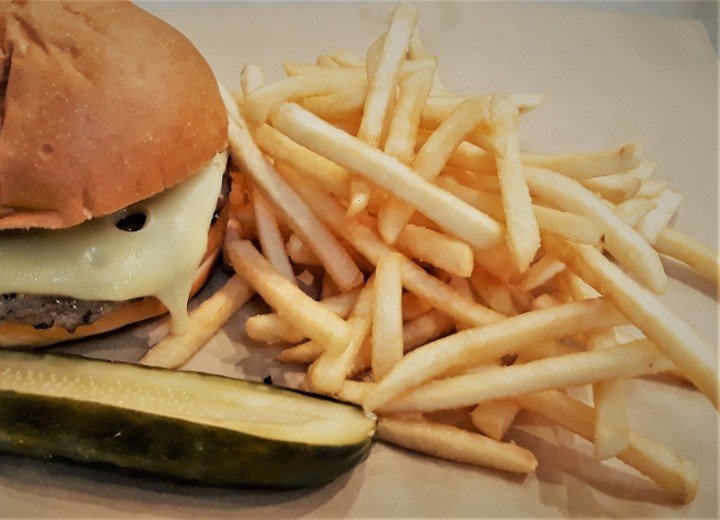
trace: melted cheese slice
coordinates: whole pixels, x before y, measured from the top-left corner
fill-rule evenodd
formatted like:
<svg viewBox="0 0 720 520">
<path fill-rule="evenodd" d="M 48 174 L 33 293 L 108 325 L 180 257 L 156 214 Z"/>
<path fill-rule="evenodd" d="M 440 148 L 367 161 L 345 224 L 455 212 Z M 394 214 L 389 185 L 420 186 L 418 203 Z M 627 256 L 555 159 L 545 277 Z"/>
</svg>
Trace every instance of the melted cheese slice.
<svg viewBox="0 0 720 520">
<path fill-rule="evenodd" d="M 171 312 L 173 333 L 181 333 L 187 324 L 187 302 L 195 273 L 201 262 L 207 247 L 208 232 L 220 192 L 228 155 L 224 152 L 215 156 L 211 162 L 187 180 L 153 197 L 108 216 L 93 219 L 74 227 L 61 230 L 13 230 L 0 232 L 0 294 L 15 293 L 59 295 L 86 300 L 105 300 L 120 301 L 149 296 L 157 297 Z M 147 217 L 144 226 L 136 231 L 122 231 L 116 225 L 123 217 L 142 213 Z"/>
</svg>

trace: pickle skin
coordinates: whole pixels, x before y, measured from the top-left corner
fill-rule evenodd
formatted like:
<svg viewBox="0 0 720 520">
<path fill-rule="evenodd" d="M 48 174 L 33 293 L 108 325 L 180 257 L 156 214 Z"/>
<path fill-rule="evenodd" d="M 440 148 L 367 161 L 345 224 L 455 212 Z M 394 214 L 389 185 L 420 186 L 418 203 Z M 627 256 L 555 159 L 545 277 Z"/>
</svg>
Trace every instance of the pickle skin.
<svg viewBox="0 0 720 520">
<path fill-rule="evenodd" d="M 293 488 L 324 485 L 351 469 L 368 457 L 373 441 L 373 436 L 345 445 L 313 445 L 300 442 L 271 439 L 213 425 L 104 404 L 46 395 L 37 395 L 8 390 L 0 390 L 0 451 L 40 459 L 60 458 L 82 463 L 110 465 L 143 473 L 213 485 L 271 488 Z"/>
</svg>

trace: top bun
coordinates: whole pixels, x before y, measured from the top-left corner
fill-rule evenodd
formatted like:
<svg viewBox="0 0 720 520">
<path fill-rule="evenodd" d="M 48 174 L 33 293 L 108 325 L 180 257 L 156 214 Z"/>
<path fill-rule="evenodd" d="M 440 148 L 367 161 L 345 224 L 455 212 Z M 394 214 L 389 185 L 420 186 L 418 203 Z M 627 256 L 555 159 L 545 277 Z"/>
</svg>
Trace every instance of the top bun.
<svg viewBox="0 0 720 520">
<path fill-rule="evenodd" d="M 0 228 L 67 228 L 93 217 L 108 214 L 166 189 L 189 177 L 226 147 L 227 116 L 214 74 L 198 50 L 177 30 L 129 2 L 4 2 L 0 2 Z"/>
</svg>

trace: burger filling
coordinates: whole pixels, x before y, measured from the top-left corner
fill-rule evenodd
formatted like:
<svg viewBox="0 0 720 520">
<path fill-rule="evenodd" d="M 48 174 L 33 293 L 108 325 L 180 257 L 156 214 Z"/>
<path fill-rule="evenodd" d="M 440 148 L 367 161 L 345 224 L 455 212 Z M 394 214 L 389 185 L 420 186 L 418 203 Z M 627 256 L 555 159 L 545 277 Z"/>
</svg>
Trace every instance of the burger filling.
<svg viewBox="0 0 720 520">
<path fill-rule="evenodd" d="M 79 326 L 89 324 L 116 309 L 127 301 L 148 296 L 155 296 L 171 311 L 173 332 L 182 332 L 187 319 L 186 305 L 196 271 L 206 251 L 208 230 L 221 209 L 229 190 L 229 179 L 226 174 L 227 154 L 222 152 L 197 173 L 182 183 L 152 198 L 142 201 L 109 216 L 93 219 L 75 227 L 61 230 L 11 230 L 0 233 L 0 321 L 10 321 L 28 324 L 40 329 L 60 326 L 71 332 Z"/>
</svg>

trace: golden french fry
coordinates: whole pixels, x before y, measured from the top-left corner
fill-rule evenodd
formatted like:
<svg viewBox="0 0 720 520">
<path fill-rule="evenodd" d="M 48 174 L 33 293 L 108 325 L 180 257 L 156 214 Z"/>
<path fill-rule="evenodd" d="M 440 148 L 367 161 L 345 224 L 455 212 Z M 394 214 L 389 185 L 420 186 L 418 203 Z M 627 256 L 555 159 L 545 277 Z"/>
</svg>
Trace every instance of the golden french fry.
<svg viewBox="0 0 720 520">
<path fill-rule="evenodd" d="M 605 247 L 616 259 L 633 272 L 648 288 L 661 295 L 666 289 L 667 277 L 658 255 L 648 243 L 632 228 L 628 226 L 614 214 L 612 210 L 579 183 L 560 174 L 538 168 L 525 168 L 525 174 L 532 193 L 546 200 L 550 200 L 561 209 L 576 212 L 594 220 L 605 234 Z"/>
<path fill-rule="evenodd" d="M 308 110 L 325 119 L 340 119 L 352 117 L 361 118 L 365 97 L 366 99 L 367 88 L 367 84 L 358 84 L 352 88 L 340 91 L 336 91 L 325 94 L 303 98 L 299 101 L 302 106 Z"/>
<path fill-rule="evenodd" d="M 428 138 L 420 149 L 410 165 L 413 172 L 421 178 L 430 181 L 439 175 L 453 151 L 463 140 L 467 134 L 471 131 L 483 120 L 487 118 L 487 100 L 480 98 L 470 98 L 456 108 L 453 112 Z M 378 216 L 378 227 L 383 237 L 387 243 L 394 243 L 401 231 L 409 221 L 415 209 L 412 204 L 400 197 L 395 192 L 396 197 L 389 199 L 381 209 Z"/>
<path fill-rule="evenodd" d="M 248 93 L 245 98 L 245 114 L 249 121 L 255 124 L 266 122 L 273 107 L 279 103 L 290 100 L 296 100 L 304 98 L 353 88 L 364 84 L 366 80 L 363 71 L 350 68 L 334 68 L 324 67 L 321 73 L 305 75 L 292 76 L 276 82 L 270 83 L 255 89 Z"/>
<path fill-rule="evenodd" d="M 522 160 L 524 165 L 538 167 L 554 171 L 576 179 L 585 179 L 609 175 L 633 169 L 640 165 L 642 154 L 641 147 L 637 143 L 629 142 L 617 148 L 593 152 L 562 155 L 547 155 L 523 153 Z"/>
<path fill-rule="evenodd" d="M 515 418 L 522 408 L 519 405 L 509 400 L 495 400 L 478 404 L 473 409 L 470 415 L 471 421 L 478 430 L 489 437 L 497 441 L 501 441 L 511 426 Z"/>
<path fill-rule="evenodd" d="M 502 226 L 489 217 L 419 177 L 405 165 L 349 135 L 339 131 L 296 104 L 288 103 L 280 105 L 272 117 L 273 125 L 292 139 L 351 170 L 359 173 L 406 201 L 449 233 L 465 240 L 472 245 L 482 248 L 490 247 L 502 241 Z"/>
<path fill-rule="evenodd" d="M 305 334 L 277 313 L 268 313 L 251 316 L 245 321 L 245 330 L 248 336 L 253 339 L 266 342 L 283 341 L 291 343 L 298 343 L 306 339 Z M 318 302 L 324 307 L 342 318 L 347 318 L 359 295 L 361 289 L 357 288 L 350 291 L 332 296 Z"/>
<path fill-rule="evenodd" d="M 407 354 L 385 377 L 368 397 L 365 403 L 366 408 L 370 410 L 378 409 L 403 392 L 418 386 L 456 367 L 494 359 L 519 351 L 526 345 L 596 329 L 614 326 L 626 322 L 608 301 L 596 299 L 565 304 L 548 309 L 533 311 L 508 318 L 485 326 L 464 330 L 426 345 Z"/>
<path fill-rule="evenodd" d="M 466 243 L 444 234 L 424 227 L 408 223 L 403 229 L 396 242 L 396 247 L 408 256 L 442 269 L 447 272 L 462 277 L 468 277 L 472 271 L 473 267 L 474 255 L 472 249 Z"/>
<path fill-rule="evenodd" d="M 348 321 L 351 332 L 350 341 L 344 349 L 325 349 L 310 368 L 309 373 L 313 388 L 329 394 L 334 394 L 342 390 L 345 380 L 351 372 L 354 364 L 371 330 L 375 285 L 374 279 L 372 277 L 361 291 Z"/>
<path fill-rule="evenodd" d="M 403 346 L 402 293 L 401 268 L 402 262 L 402 256 L 393 251 L 382 256 L 377 263 L 375 274 L 372 333 L 372 355 L 371 359 L 373 379 L 379 382 L 384 376 L 403 356 Z"/>
<path fill-rule="evenodd" d="M 574 353 L 505 367 L 497 367 L 475 373 L 435 380 L 377 407 L 372 407 L 383 413 L 426 412 L 430 411 L 452 409 L 498 399 L 550 389 L 584 385 L 609 379 L 634 377 L 662 372 L 673 367 L 672 362 L 663 357 L 654 345 L 645 339 L 598 350 Z M 383 385 L 383 380 L 365 399 L 366 407 L 381 390 Z"/>
<path fill-rule="evenodd" d="M 399 77 L 399 69 L 407 52 L 412 34 L 416 26 L 418 13 L 416 8 L 406 3 L 399 3 L 393 11 L 387 31 L 384 36 L 378 56 L 372 71 L 368 71 L 368 88 L 359 129 L 357 133 L 358 138 L 373 147 L 379 147 L 386 121 L 386 114 L 393 101 Z M 364 209 L 368 202 L 371 191 L 371 184 L 366 178 L 355 176 L 352 180 L 347 215 L 354 216 Z"/>
<path fill-rule="evenodd" d="M 423 68 L 404 79 L 400 82 L 397 102 L 390 121 L 388 133 L 384 147 L 385 153 L 394 157 L 406 164 L 410 163 L 415 147 L 422 107 L 427 100 L 432 84 L 432 71 L 428 68 Z"/>
<path fill-rule="evenodd" d="M 717 372 L 715 368 L 715 349 L 702 338 L 699 334 L 665 306 L 646 289 L 633 280 L 592 246 L 576 244 L 543 236 L 543 244 L 547 251 L 565 264 L 596 290 L 610 299 L 620 311 L 650 339 L 698 388 L 717 408 L 720 389 Z"/>
<path fill-rule="evenodd" d="M 514 444 L 498 442 L 488 437 L 459 428 L 422 419 L 381 417 L 378 422 L 377 434 L 380 439 L 412 450 L 430 454 L 434 456 L 450 460 L 483 466 L 510 472 L 527 473 L 534 471 L 537 465 L 537 461 L 531 452 Z"/>
<path fill-rule="evenodd" d="M 240 85 L 245 98 L 254 90 L 265 85 L 265 73 L 263 67 L 257 64 L 251 63 L 247 63 L 243 68 L 240 75 Z"/>
<path fill-rule="evenodd" d="M 656 206 L 642 217 L 635 227 L 642 237 L 650 244 L 654 244 L 662 231 L 670 222 L 675 214 L 682 200 L 682 195 L 669 189 L 667 189 L 655 198 Z"/>
<path fill-rule="evenodd" d="M 656 206 L 656 200 L 644 198 L 633 198 L 622 202 L 613 208 L 615 215 L 628 225 L 634 228 L 646 214 Z"/>
<path fill-rule="evenodd" d="M 253 137 L 261 150 L 268 155 L 276 159 L 276 168 L 279 172 L 283 171 L 283 164 L 287 164 L 298 172 L 306 179 L 320 186 L 324 187 L 332 193 L 341 197 L 346 197 L 349 192 L 350 175 L 346 169 L 299 145 L 272 127 L 266 124 L 260 124 L 253 129 Z"/>
<path fill-rule="evenodd" d="M 720 271 L 720 260 L 717 252 L 706 245 L 684 233 L 674 228 L 667 226 L 660 232 L 654 245 L 657 251 L 685 263 L 706 279 L 718 284 L 718 274 Z"/>
<path fill-rule="evenodd" d="M 521 290 L 530 291 L 546 283 L 566 268 L 564 264 L 551 256 L 545 255 L 532 265 L 524 274 L 520 284 Z"/>
<path fill-rule="evenodd" d="M 260 192 L 253 186 L 251 186 L 250 192 L 255 218 L 256 227 L 259 240 L 263 254 L 279 273 L 293 283 L 296 283 L 294 271 L 288 257 L 284 242 L 278 222 L 274 213 L 270 205 Z"/>
<path fill-rule="evenodd" d="M 276 312 L 301 330 L 305 336 L 316 341 L 325 348 L 344 349 L 350 339 L 351 330 L 345 321 L 302 292 L 299 288 L 277 273 L 249 241 L 239 241 L 229 245 L 228 250 L 233 268 L 241 275 Z"/>
<path fill-rule="evenodd" d="M 255 293 L 254 289 L 241 278 L 235 274 L 222 287 L 190 313 L 189 318 L 188 330 L 182 335 L 170 335 L 156 344 L 143 356 L 139 362 L 145 365 L 169 368 L 177 368 L 181 366 L 203 347 L 207 342 Z"/>
<path fill-rule="evenodd" d="M 504 141 L 502 147 L 505 151 L 504 157 L 496 157 L 497 173 L 499 179 L 502 204 L 507 228 L 506 232 L 508 245 L 518 271 L 524 272 L 533 260 L 540 246 L 540 233 L 538 225 L 532 206 L 529 190 L 523 174 L 517 125 L 518 113 L 506 98 L 493 98 L 493 112 L 496 117 L 496 139 Z"/>
<path fill-rule="evenodd" d="M 587 188 L 596 193 L 603 198 L 616 204 L 631 198 L 636 195 L 641 186 L 642 182 L 641 178 L 624 173 L 621 173 L 599 177 L 595 177 L 581 180 L 581 183 Z"/>
<path fill-rule="evenodd" d="M 342 290 L 348 290 L 360 284 L 363 279 L 363 275 L 346 251 L 325 225 L 321 223 L 303 201 L 290 187 L 265 158 L 254 142 L 245 122 L 241 119 L 236 120 L 231 118 L 229 122 L 229 144 L 234 160 L 242 162 L 249 175 L 294 232 L 298 234 L 322 262 L 328 272 Z"/>
<path fill-rule="evenodd" d="M 665 489 L 677 495 L 684 502 L 690 502 L 695 496 L 699 483 L 699 472 L 693 463 L 680 457 L 671 450 L 631 430 L 629 434 L 629 446 L 617 455 L 620 460 L 633 467 Z M 593 436 L 593 408 L 556 390 L 549 390 L 544 392 L 512 398 L 525 408 L 549 418 L 564 428 L 592 442 Z"/>
</svg>

